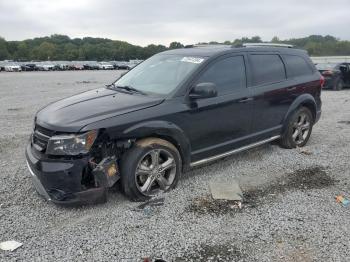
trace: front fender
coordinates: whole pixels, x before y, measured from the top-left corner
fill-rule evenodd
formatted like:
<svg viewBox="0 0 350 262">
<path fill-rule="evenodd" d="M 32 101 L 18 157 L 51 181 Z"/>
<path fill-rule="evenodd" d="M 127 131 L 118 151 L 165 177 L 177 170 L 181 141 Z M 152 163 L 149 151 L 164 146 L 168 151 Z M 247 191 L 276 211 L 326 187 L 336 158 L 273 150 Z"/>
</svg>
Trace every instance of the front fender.
<svg viewBox="0 0 350 262">
<path fill-rule="evenodd" d="M 183 167 L 185 168 L 189 167 L 190 161 L 190 154 L 191 150 L 190 143 L 187 137 L 182 129 L 173 123 L 168 121 L 162 121 L 159 120 L 155 121 L 150 121 L 139 123 L 130 127 L 123 131 L 123 137 L 136 138 L 135 139 L 155 136 L 167 140 L 175 145 L 178 149 L 181 155 L 183 162 Z"/>
</svg>

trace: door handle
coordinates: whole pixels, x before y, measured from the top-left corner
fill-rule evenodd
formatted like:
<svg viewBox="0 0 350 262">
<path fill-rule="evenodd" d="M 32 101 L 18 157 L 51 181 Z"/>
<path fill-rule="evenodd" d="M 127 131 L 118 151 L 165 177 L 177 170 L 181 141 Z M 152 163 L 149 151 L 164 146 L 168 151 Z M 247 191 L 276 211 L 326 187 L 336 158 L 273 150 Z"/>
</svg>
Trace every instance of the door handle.
<svg viewBox="0 0 350 262">
<path fill-rule="evenodd" d="M 244 97 L 246 98 L 243 98 L 237 101 L 240 103 L 246 103 L 255 99 L 251 97 L 247 98 L 249 97 Z"/>
<path fill-rule="evenodd" d="M 293 91 L 297 89 L 297 87 L 295 86 L 291 87 L 289 87 L 288 86 L 287 91 Z"/>
</svg>

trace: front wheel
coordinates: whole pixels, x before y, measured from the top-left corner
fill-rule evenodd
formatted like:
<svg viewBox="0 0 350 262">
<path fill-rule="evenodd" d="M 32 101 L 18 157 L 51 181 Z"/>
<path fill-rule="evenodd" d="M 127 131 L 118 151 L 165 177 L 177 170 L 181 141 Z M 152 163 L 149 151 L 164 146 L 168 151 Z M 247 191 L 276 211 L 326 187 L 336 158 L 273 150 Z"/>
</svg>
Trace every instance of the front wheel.
<svg viewBox="0 0 350 262">
<path fill-rule="evenodd" d="M 308 141 L 311 134 L 314 121 L 311 111 L 305 107 L 301 107 L 294 112 L 288 119 L 283 133 L 280 140 L 281 147 L 288 148 L 303 147 Z"/>
<path fill-rule="evenodd" d="M 144 201 L 160 192 L 165 192 L 175 187 L 180 177 L 182 164 L 180 154 L 174 145 L 164 140 L 156 138 L 147 138 L 136 142 L 134 146 L 124 154 L 121 163 L 121 182 L 124 193 L 133 201 Z"/>
</svg>

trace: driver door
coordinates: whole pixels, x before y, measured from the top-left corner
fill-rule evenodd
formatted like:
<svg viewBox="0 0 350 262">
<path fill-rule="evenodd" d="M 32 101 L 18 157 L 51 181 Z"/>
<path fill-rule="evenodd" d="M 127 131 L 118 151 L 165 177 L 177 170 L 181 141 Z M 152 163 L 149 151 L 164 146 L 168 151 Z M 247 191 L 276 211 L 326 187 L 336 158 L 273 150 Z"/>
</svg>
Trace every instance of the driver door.
<svg viewBox="0 0 350 262">
<path fill-rule="evenodd" d="M 186 120 L 182 123 L 182 127 L 190 138 L 192 151 L 191 156 L 191 161 L 196 161 L 207 157 L 226 152 L 243 145 L 249 143 L 249 136 L 251 132 L 252 112 L 251 93 L 247 85 L 246 78 L 245 55 L 226 55 L 215 60 L 208 65 L 193 84 L 192 87 L 200 83 L 212 83 L 216 85 L 217 93 L 216 97 L 197 99 L 190 99 L 187 105 L 186 116 Z"/>
</svg>

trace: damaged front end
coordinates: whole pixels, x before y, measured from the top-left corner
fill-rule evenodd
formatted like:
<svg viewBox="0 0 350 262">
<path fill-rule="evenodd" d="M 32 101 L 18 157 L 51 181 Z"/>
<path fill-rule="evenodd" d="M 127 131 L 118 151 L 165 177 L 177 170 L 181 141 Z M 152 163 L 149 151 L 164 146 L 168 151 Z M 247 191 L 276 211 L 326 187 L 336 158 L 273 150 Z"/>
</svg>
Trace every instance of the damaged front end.
<svg viewBox="0 0 350 262">
<path fill-rule="evenodd" d="M 91 131 L 80 134 L 60 134 L 36 125 L 29 144 L 26 149 L 26 157 L 28 167 L 32 176 L 33 183 L 38 193 L 48 200 L 56 203 L 68 205 L 80 204 L 102 203 L 106 201 L 108 188 L 112 187 L 120 178 L 118 163 L 121 155 L 131 142 L 119 143 L 110 139 L 107 134 L 102 131 Z"/>
</svg>

